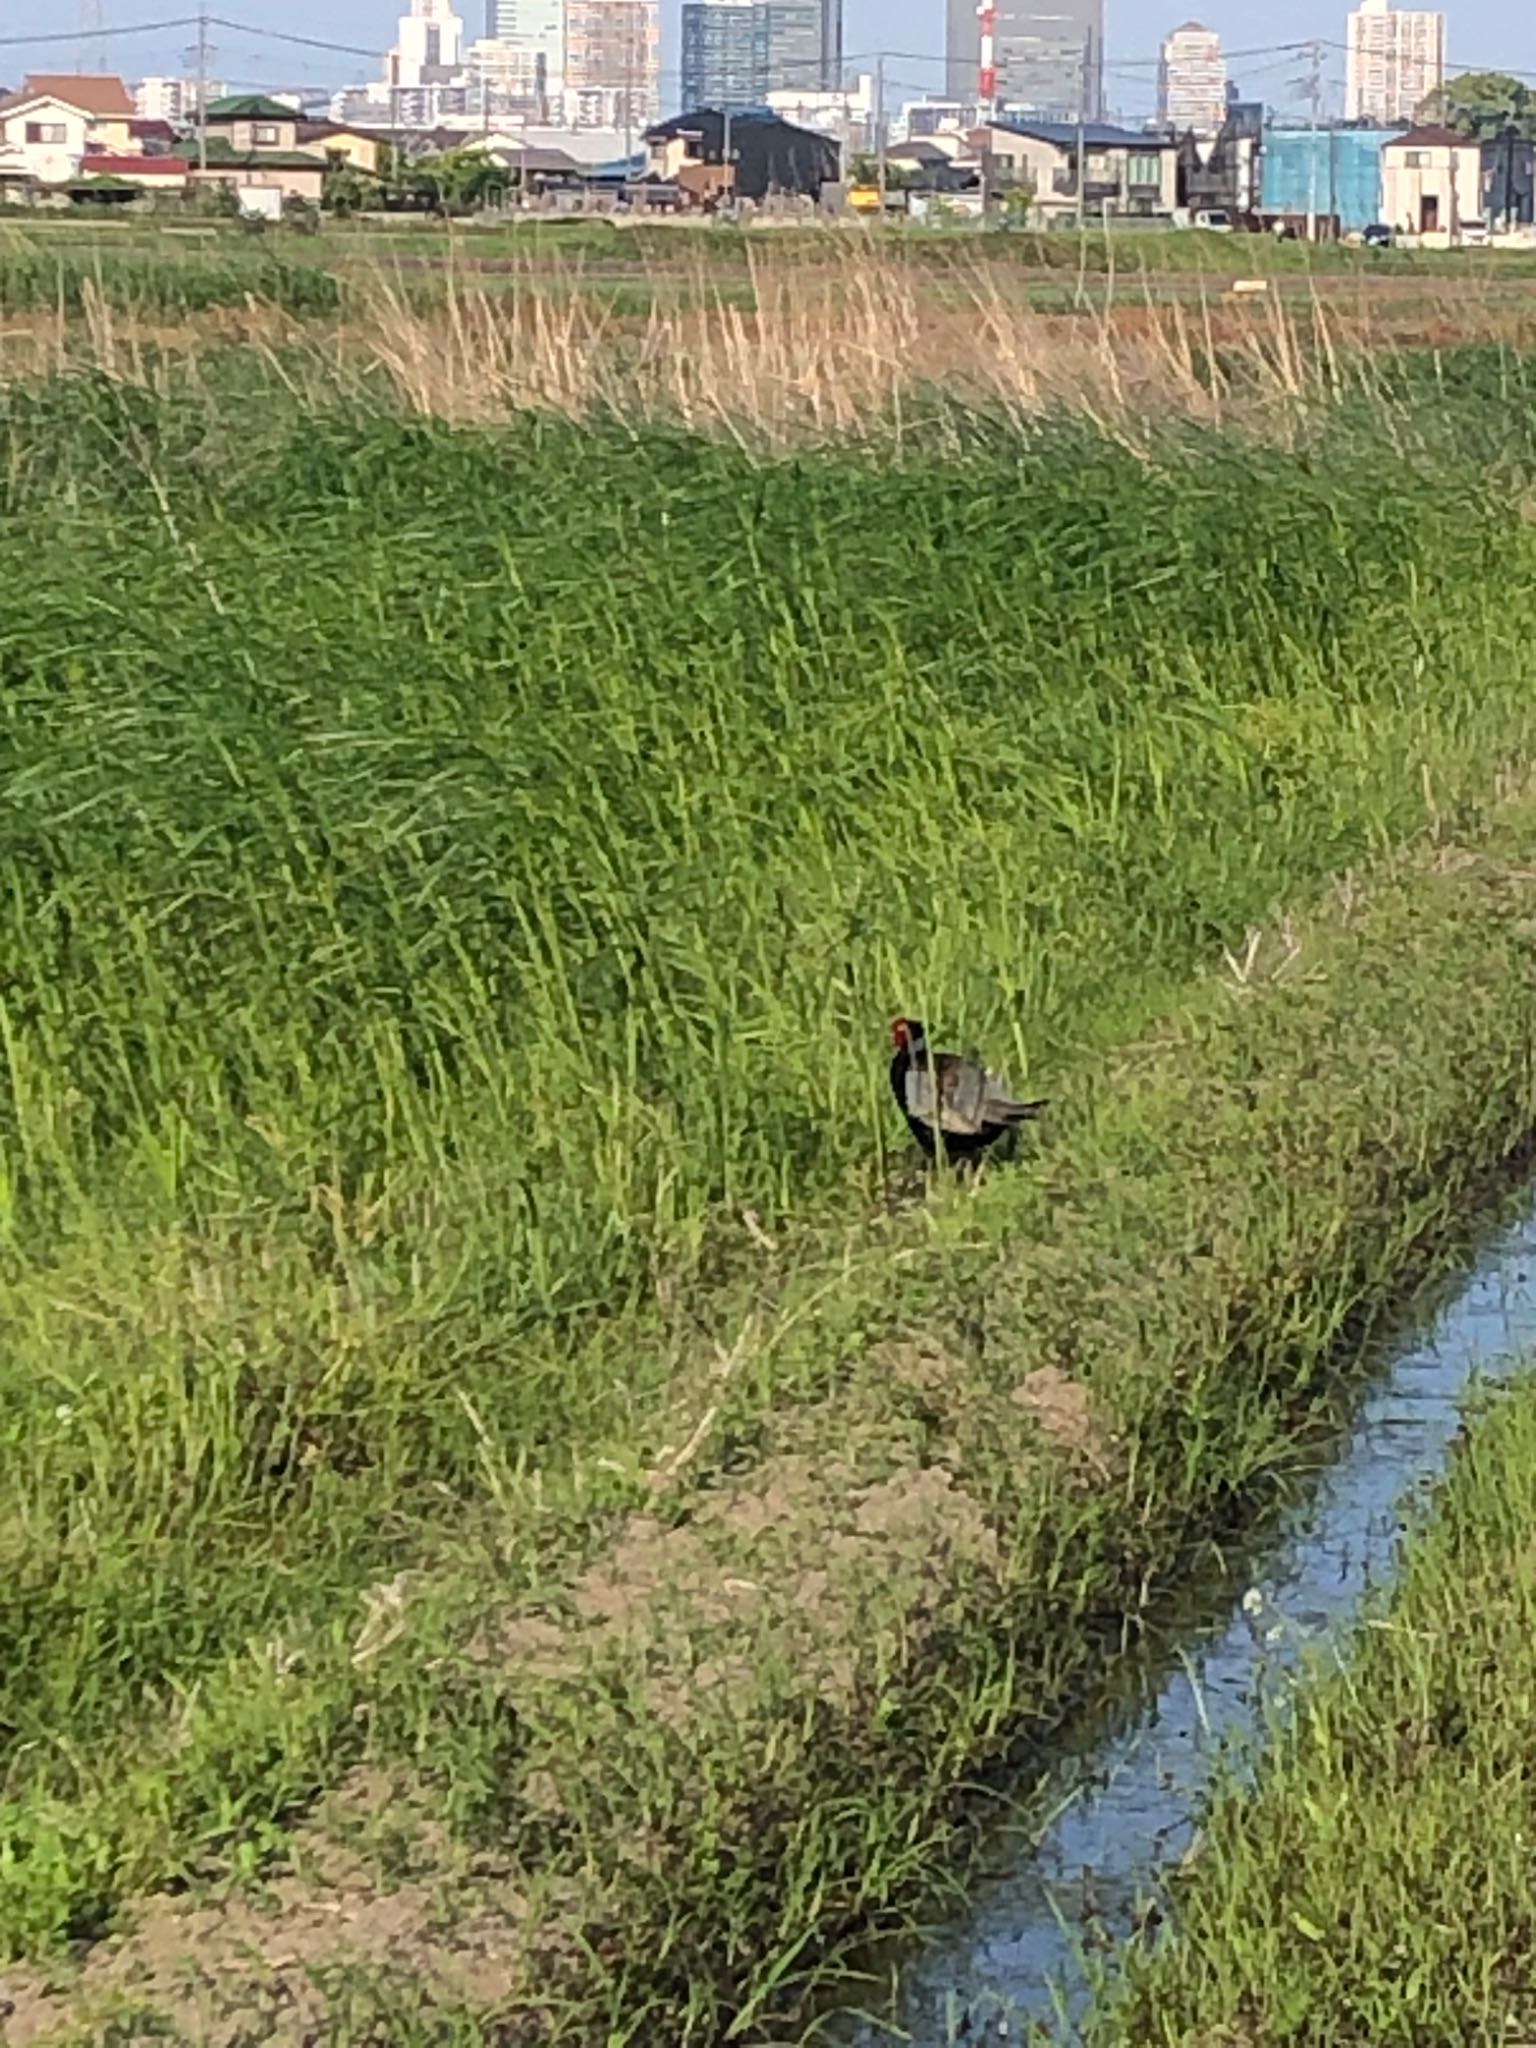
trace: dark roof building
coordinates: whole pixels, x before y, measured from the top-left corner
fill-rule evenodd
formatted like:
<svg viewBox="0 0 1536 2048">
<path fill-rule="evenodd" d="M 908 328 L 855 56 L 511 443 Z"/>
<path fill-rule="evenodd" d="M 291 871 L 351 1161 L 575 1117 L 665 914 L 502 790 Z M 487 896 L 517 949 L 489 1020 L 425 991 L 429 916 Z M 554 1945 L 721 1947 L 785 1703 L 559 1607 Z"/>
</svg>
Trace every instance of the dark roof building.
<svg viewBox="0 0 1536 2048">
<path fill-rule="evenodd" d="M 725 162 L 727 118 L 729 122 L 729 153 L 734 172 L 732 187 L 736 195 L 759 202 L 773 193 L 818 198 L 824 185 L 837 183 L 841 175 L 841 151 L 835 140 L 784 121 L 766 109 L 749 109 L 729 114 L 717 108 L 702 108 L 649 128 L 644 137 L 657 169 L 665 175 L 678 155 L 686 162 L 721 165 Z"/>
<path fill-rule="evenodd" d="M 1169 146 L 1169 138 L 1159 134 L 1127 129 L 1109 123 L 1090 121 L 1079 126 L 1074 122 L 1031 119 L 1026 116 L 1008 115 L 985 123 L 991 128 L 1021 135 L 1075 153 L 1080 138 L 1088 149 L 1134 148 L 1153 149 Z"/>
</svg>

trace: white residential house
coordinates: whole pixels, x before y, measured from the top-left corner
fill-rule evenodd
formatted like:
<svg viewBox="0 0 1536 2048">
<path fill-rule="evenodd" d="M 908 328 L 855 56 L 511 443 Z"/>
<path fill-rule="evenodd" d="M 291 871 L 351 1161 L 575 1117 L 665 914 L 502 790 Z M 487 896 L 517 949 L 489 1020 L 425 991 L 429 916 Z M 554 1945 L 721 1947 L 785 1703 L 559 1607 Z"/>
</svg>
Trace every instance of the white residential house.
<svg viewBox="0 0 1536 2048">
<path fill-rule="evenodd" d="M 30 75 L 21 89 L 0 100 L 0 181 L 62 186 L 77 176 L 88 152 L 118 156 L 136 155 L 142 148 L 133 130 L 136 108 L 122 80 L 111 76 L 51 74 Z"/>
<path fill-rule="evenodd" d="M 1388 225 L 1433 247 L 1457 246 L 1470 222 L 1482 222 L 1484 211 L 1484 157 L 1479 144 L 1444 127 L 1414 127 L 1389 141 L 1382 150 L 1383 218 Z"/>
</svg>

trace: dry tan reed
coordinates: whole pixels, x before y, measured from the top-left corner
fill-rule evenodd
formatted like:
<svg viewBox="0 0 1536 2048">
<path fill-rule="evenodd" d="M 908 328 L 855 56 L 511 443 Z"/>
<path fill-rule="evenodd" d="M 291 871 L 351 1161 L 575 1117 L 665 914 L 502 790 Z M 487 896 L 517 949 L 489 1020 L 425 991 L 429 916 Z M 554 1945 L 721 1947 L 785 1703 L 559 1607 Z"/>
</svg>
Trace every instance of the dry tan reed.
<svg viewBox="0 0 1536 2048">
<path fill-rule="evenodd" d="M 838 266 L 809 268 L 768 255 L 751 260 L 751 307 L 738 304 L 701 276 L 683 304 L 658 304 L 637 317 L 614 314 L 588 292 L 511 287 L 495 293 L 455 282 L 442 305 L 423 308 L 390 279 L 376 278 L 366 287 L 348 338 L 388 376 L 411 408 L 456 421 L 486 421 L 525 407 L 675 420 L 691 428 L 777 442 L 834 438 L 881 427 L 898 431 L 924 389 L 1026 415 L 1064 404 L 1117 423 L 1171 409 L 1194 418 L 1217 418 L 1242 395 L 1303 400 L 1337 379 L 1339 351 L 1322 301 L 1113 305 L 1088 301 L 1075 313 L 1041 311 L 993 268 L 979 266 L 938 293 L 912 266 L 857 247 Z M 1226 362 L 1214 377 L 1207 364 L 1219 345 Z"/>
<path fill-rule="evenodd" d="M 749 253 L 746 276 L 725 283 L 702 263 L 624 281 L 655 290 L 647 311 L 619 311 L 590 273 L 544 259 L 521 258 L 490 273 L 447 266 L 424 274 L 380 267 L 348 271 L 344 313 L 332 320 L 299 320 L 259 301 L 175 319 L 127 314 L 88 284 L 80 311 L 13 316 L 0 331 L 0 381 L 87 368 L 127 381 L 152 384 L 174 363 L 216 345 L 251 345 L 313 398 L 384 376 L 410 410 L 458 423 L 488 423 L 530 407 L 574 418 L 668 419 L 690 428 L 775 445 L 902 430 L 925 394 L 936 392 L 1018 416 L 1066 406 L 1133 440 L 1141 421 L 1172 416 L 1244 424 L 1283 435 L 1323 399 L 1371 381 L 1376 364 L 1399 348 L 1481 339 L 1530 342 L 1532 323 L 1522 307 L 1494 295 L 1470 299 L 1446 281 L 1420 281 L 1409 296 L 1351 278 L 1274 279 L 1252 296 L 1235 295 L 1229 279 L 1158 280 L 1026 274 L 994 261 L 940 274 L 872 245 L 849 242 L 832 263 L 766 247 Z"/>
</svg>

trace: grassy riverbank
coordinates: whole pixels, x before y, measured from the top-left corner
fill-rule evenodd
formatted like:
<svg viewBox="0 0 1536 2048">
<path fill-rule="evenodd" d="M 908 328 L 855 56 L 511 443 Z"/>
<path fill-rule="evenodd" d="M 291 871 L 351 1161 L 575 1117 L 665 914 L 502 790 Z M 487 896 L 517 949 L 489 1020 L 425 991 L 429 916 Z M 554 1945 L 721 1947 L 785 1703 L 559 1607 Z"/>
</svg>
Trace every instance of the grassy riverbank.
<svg viewBox="0 0 1536 2048">
<path fill-rule="evenodd" d="M 1536 1937 L 1532 1850 L 1536 1835 L 1531 1704 L 1536 1692 L 1536 1588 L 1529 1535 L 1536 1518 L 1536 1384 L 1528 1379 L 1473 1426 L 1436 1496 L 1432 1523 L 1410 1544 L 1404 1578 L 1390 1602 L 1377 1602 L 1344 1668 L 1309 1681 L 1263 1757 L 1254 1789 L 1227 1788 L 1212 1801 L 1199 1858 L 1175 1887 L 1173 1922 L 1163 1946 L 1133 1967 L 1130 1989 L 1098 2030 L 1104 2042 L 1314 2044 L 1316 2048 L 1457 2048 L 1530 2038 L 1536 2010 L 1529 1960 Z"/>
<path fill-rule="evenodd" d="M 1452 363 L 1392 411 L 1340 407 L 1287 453 L 1252 441 L 949 420 L 932 454 L 849 447 L 774 462 L 658 428 L 457 433 L 381 415 L 297 414 L 277 372 L 217 365 L 166 396 L 87 382 L 6 394 L 0 543 L 5 691 L 5 1115 L 0 1436 L 14 1481 L 0 1528 L 0 1940 L 55 1957 L 166 1884 L 231 1896 L 135 1907 L 126 1948 L 91 1952 L 85 1994 L 184 2009 L 150 1952 L 214 1971 L 252 1940 L 261 1968 L 220 1981 L 238 2013 L 273 1979 L 299 2004 L 347 1997 L 439 2039 L 399 1998 L 532 2038 L 709 2041 L 791 2002 L 819 1956 L 920 1901 L 970 1776 L 1080 1696 L 1147 1587 L 1276 1484 L 1294 1431 L 1405 1280 L 1455 1255 L 1469 1199 L 1530 1128 L 1536 995 L 1526 814 L 1466 859 L 1531 752 L 1532 531 L 1508 514 L 1532 441 L 1517 364 Z M 1057 1097 L 1040 1153 L 980 1190 L 907 1205 L 883 1074 L 885 1019 L 917 1009 Z M 22 1969 L 5 1986 L 32 2026 L 59 2009 Z"/>
</svg>

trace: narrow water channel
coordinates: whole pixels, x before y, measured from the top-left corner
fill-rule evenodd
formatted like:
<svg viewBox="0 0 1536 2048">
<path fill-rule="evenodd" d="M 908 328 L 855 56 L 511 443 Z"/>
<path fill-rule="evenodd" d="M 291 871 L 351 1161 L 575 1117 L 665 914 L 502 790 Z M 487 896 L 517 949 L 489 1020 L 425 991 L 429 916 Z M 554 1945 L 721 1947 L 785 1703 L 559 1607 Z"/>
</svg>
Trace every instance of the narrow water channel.
<svg viewBox="0 0 1536 2048">
<path fill-rule="evenodd" d="M 1327 1473 L 1236 1575 L 1202 1589 L 1201 1610 L 1150 1655 L 1113 1728 L 1091 1752 L 1065 1759 L 1031 1830 L 1005 1831 L 966 1913 L 903 1966 L 888 2010 L 851 2024 L 838 2038 L 862 2048 L 898 2041 L 931 2048 L 1025 2039 L 1043 2025 L 1051 2038 L 1070 2044 L 1091 1993 L 1091 1982 L 1157 1899 L 1159 1879 L 1190 1850 L 1204 1792 L 1223 1745 L 1256 1735 L 1304 1656 L 1345 1651 L 1367 1591 L 1390 1584 L 1400 1561 L 1403 1529 L 1444 1469 L 1472 1386 L 1497 1386 L 1536 1353 L 1536 1213 L 1533 1207 L 1489 1249 L 1423 1340 L 1389 1358 Z"/>
</svg>

